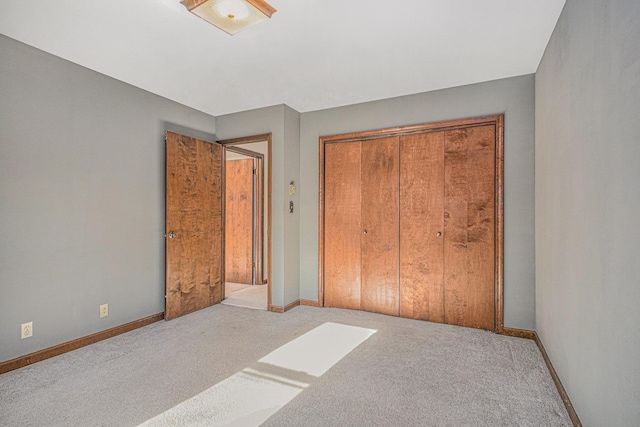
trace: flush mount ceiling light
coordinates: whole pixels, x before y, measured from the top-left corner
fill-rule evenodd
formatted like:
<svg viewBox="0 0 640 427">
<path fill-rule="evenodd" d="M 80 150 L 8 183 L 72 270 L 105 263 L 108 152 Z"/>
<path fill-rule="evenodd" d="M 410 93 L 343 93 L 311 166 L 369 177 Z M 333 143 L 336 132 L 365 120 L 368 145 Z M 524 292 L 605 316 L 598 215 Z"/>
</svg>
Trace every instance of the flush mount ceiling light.
<svg viewBox="0 0 640 427">
<path fill-rule="evenodd" d="M 231 35 L 232 35 L 250 26 L 262 22 L 271 17 L 276 10 L 264 0 L 182 0 L 181 2 L 189 11 L 208 22 Z"/>
</svg>

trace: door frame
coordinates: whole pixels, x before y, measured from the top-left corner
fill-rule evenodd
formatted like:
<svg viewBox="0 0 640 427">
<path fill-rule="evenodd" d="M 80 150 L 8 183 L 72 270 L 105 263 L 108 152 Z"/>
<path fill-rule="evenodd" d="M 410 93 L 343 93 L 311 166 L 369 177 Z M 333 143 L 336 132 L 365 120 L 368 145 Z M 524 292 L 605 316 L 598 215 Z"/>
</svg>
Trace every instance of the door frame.
<svg viewBox="0 0 640 427">
<path fill-rule="evenodd" d="M 226 149 L 232 147 L 238 151 L 248 151 L 236 146 L 245 144 L 267 142 L 267 163 L 266 167 L 267 177 L 267 240 L 266 244 L 267 250 L 267 293 L 268 297 L 267 306 L 268 311 L 271 311 L 272 303 L 272 133 L 255 135 L 216 141 L 223 146 L 223 168 L 226 167 Z M 225 201 L 223 196 L 223 221 L 225 221 Z M 223 236 L 222 247 L 225 248 L 225 234 L 223 231 Z M 260 237 L 264 239 L 264 228 L 262 228 Z M 261 263 L 265 253 L 261 253 Z M 225 174 L 225 170 L 223 170 L 223 177 Z M 262 274 L 264 277 L 264 267 Z M 263 212 L 260 216 L 263 217 Z"/>
<path fill-rule="evenodd" d="M 496 138 L 494 175 L 495 179 L 495 264 L 494 268 L 495 320 L 495 333 L 502 333 L 504 328 L 504 303 L 503 299 L 504 273 L 504 146 L 504 114 L 490 115 L 413 125 L 387 128 L 382 129 L 325 136 L 319 137 L 319 197 L 318 282 L 318 305 L 324 307 L 324 204 L 325 191 L 324 187 L 325 171 L 325 146 L 328 144 L 357 141 L 369 140 L 420 133 L 441 131 L 488 125 L 494 125 Z"/>
<path fill-rule="evenodd" d="M 252 187 L 252 281 L 252 285 L 264 285 L 263 261 L 264 255 L 264 180 L 263 175 L 264 155 L 260 153 L 255 152 L 234 146 L 223 146 L 225 167 L 225 175 L 227 163 L 226 154 L 227 151 L 249 157 L 253 162 Z"/>
</svg>

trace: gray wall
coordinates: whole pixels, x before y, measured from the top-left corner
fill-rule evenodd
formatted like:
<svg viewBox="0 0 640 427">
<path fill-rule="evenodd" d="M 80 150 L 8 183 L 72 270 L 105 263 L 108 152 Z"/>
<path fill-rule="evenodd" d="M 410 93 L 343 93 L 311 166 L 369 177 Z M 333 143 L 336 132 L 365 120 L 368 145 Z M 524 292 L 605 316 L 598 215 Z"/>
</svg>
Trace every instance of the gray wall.
<svg viewBox="0 0 640 427">
<path fill-rule="evenodd" d="M 280 105 L 216 117 L 216 136 L 221 140 L 267 133 L 272 133 L 272 278 L 272 305 L 284 306 L 298 299 L 299 277 L 298 249 L 299 245 L 299 210 L 295 209 L 293 214 L 289 214 L 289 194 L 288 190 L 290 181 L 299 182 L 299 166 L 297 161 L 299 149 L 299 114 L 285 105 Z"/>
<path fill-rule="evenodd" d="M 584 426 L 640 426 L 640 227 L 638 223 L 640 216 L 640 3 L 636 0 L 568 0 L 536 74 L 536 244 L 537 330 Z"/>
<path fill-rule="evenodd" d="M 318 140 L 320 136 L 469 117 L 505 112 L 505 325 L 509 327 L 533 329 L 535 324 L 534 233 L 534 75 L 527 75 L 518 77 L 384 100 L 301 114 L 300 160 L 301 188 L 301 237 L 300 298 L 317 301 L 318 289 L 318 202 L 319 144 Z"/>
<path fill-rule="evenodd" d="M 284 186 L 285 190 L 285 249 L 284 253 L 285 275 L 285 305 L 297 301 L 300 297 L 300 222 L 299 195 L 301 190 L 299 186 L 300 178 L 300 113 L 287 106 L 284 106 L 285 144 L 284 160 L 285 166 Z M 295 194 L 290 196 L 289 184 L 293 181 L 296 188 Z M 294 202 L 294 213 L 289 213 L 289 202 Z"/>
<path fill-rule="evenodd" d="M 81 67 L 0 35 L 0 201 L 0 362 L 164 311 L 164 132 L 169 129 L 202 137 L 211 137 L 215 132 L 215 118 Z M 20 340 L 20 323 L 33 321 L 34 337 Z M 99 319 L 99 304 L 109 303 L 109 317 Z"/>
</svg>

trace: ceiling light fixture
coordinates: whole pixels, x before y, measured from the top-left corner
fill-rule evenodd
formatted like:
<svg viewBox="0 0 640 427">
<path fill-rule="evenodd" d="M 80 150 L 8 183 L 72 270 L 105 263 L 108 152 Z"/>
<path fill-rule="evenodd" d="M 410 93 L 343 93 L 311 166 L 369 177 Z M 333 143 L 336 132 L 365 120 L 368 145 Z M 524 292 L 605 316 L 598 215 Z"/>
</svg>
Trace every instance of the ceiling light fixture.
<svg viewBox="0 0 640 427">
<path fill-rule="evenodd" d="M 192 13 L 231 35 L 232 35 L 252 25 L 262 22 L 271 17 L 276 10 L 264 0 L 182 0 L 181 3 Z"/>
</svg>

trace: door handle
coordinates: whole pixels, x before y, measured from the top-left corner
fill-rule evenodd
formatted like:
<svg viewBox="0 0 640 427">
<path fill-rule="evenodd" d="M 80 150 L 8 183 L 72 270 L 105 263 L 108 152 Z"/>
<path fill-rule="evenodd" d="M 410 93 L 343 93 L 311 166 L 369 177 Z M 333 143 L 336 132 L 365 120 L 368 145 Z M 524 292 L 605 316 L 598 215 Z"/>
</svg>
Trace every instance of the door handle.
<svg viewBox="0 0 640 427">
<path fill-rule="evenodd" d="M 442 234 L 439 230 L 436 234 L 437 238 L 438 237 L 442 236 Z"/>
<path fill-rule="evenodd" d="M 366 229 L 363 231 L 364 236 L 365 235 L 368 233 Z"/>
<path fill-rule="evenodd" d="M 170 239 L 174 239 L 178 237 L 177 233 L 173 231 L 169 232 L 168 236 Z"/>
</svg>

